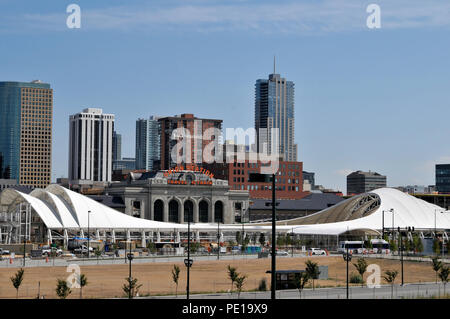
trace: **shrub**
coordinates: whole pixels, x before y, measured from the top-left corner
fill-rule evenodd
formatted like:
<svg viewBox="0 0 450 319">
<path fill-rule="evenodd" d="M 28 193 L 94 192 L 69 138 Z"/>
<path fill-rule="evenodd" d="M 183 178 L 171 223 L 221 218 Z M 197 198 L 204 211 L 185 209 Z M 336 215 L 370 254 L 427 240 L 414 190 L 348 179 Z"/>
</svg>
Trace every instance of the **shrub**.
<svg viewBox="0 0 450 319">
<path fill-rule="evenodd" d="M 354 273 L 352 272 L 351 276 L 350 277 L 350 283 L 359 284 L 363 283 L 363 279 L 360 274 Z"/>
</svg>

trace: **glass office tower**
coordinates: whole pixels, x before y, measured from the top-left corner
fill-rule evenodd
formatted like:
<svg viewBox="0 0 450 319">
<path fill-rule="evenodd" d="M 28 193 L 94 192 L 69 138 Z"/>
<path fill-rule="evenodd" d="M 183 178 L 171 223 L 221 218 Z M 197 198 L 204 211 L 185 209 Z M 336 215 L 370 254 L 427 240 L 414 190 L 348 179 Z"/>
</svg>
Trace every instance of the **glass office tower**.
<svg viewBox="0 0 450 319">
<path fill-rule="evenodd" d="M 45 187 L 49 184 L 51 179 L 52 123 L 53 91 L 48 84 L 37 81 L 29 82 L 0 82 L 0 178 L 15 179 L 19 184 L 34 187 Z"/>
<path fill-rule="evenodd" d="M 259 139 L 257 144 L 258 152 L 263 152 L 262 143 L 267 143 L 268 150 L 268 154 L 272 154 L 271 145 L 272 136 L 271 129 L 275 128 L 279 128 L 279 154 L 282 155 L 285 161 L 297 161 L 297 146 L 294 142 L 294 83 L 283 78 L 275 73 L 269 75 L 269 79 L 257 79 L 255 86 L 255 129 Z"/>
<path fill-rule="evenodd" d="M 154 170 L 158 168 L 156 163 L 159 163 L 160 157 L 160 126 L 157 117 L 151 115 L 149 119 L 138 119 L 136 122 L 136 147 L 135 151 L 136 161 L 136 169 Z"/>
</svg>

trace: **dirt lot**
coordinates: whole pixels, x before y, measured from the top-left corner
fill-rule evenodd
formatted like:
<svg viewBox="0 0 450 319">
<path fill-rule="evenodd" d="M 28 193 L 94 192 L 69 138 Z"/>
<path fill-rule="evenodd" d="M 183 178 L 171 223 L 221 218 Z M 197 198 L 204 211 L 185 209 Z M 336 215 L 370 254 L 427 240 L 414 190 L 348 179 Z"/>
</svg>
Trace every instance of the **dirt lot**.
<svg viewBox="0 0 450 319">
<path fill-rule="evenodd" d="M 266 278 L 269 289 L 270 283 L 270 274 L 265 273 L 270 267 L 270 258 L 265 259 L 218 261 L 196 261 L 191 269 L 190 286 L 191 292 L 209 292 L 228 291 L 231 286 L 226 269 L 229 264 L 237 268 L 238 272 L 249 275 L 243 290 L 252 290 L 257 288 L 261 279 Z M 90 298 L 119 297 L 123 296 L 122 287 L 128 274 L 128 264 L 121 265 L 81 266 L 81 272 L 87 276 L 88 284 L 83 290 L 83 297 Z M 133 277 L 137 277 L 142 286 L 140 290 L 140 295 L 175 294 L 175 286 L 171 278 L 171 270 L 174 263 L 150 263 L 146 264 L 133 264 Z M 38 286 L 40 281 L 40 294 L 48 298 L 56 298 L 55 290 L 57 278 L 66 279 L 69 274 L 64 267 L 37 267 L 35 268 L 26 268 L 22 285 L 19 291 L 19 298 L 35 298 L 38 293 Z M 327 265 L 329 269 L 329 280 L 316 281 L 316 286 L 345 286 L 346 264 L 341 257 L 325 257 L 312 259 L 322 265 Z M 405 282 L 431 282 L 435 280 L 435 274 L 431 267 L 430 263 L 405 262 Z M 0 298 L 15 298 L 16 292 L 10 280 L 18 268 L 0 269 Z M 277 270 L 305 269 L 304 263 L 309 258 L 277 258 Z M 398 270 L 399 272 L 396 282 L 400 282 L 400 265 L 398 261 L 378 259 L 367 259 L 368 264 L 375 263 L 381 267 L 381 271 L 390 270 Z M 181 269 L 178 291 L 184 294 L 186 286 L 186 269 L 183 263 L 176 263 Z M 72 293 L 68 298 L 79 298 L 79 289 L 73 289 Z M 350 272 L 356 272 L 355 266 L 349 265 Z"/>
</svg>

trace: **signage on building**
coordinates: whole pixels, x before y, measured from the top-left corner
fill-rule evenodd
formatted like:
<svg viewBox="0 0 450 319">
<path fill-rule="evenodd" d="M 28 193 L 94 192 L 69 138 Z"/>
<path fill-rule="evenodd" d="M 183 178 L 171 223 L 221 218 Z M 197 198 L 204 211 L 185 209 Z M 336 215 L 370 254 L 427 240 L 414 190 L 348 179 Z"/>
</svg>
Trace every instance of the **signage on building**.
<svg viewBox="0 0 450 319">
<path fill-rule="evenodd" d="M 194 180 L 193 176 L 187 176 L 185 180 L 174 180 L 170 179 L 166 182 L 169 184 L 188 185 L 212 185 L 212 179 L 214 176 L 210 171 L 198 166 L 194 165 L 186 165 L 186 169 L 182 166 L 177 166 L 164 172 L 164 177 L 168 177 L 177 173 L 181 173 L 187 171 L 197 172 L 202 174 L 209 178 L 209 180 Z"/>
</svg>

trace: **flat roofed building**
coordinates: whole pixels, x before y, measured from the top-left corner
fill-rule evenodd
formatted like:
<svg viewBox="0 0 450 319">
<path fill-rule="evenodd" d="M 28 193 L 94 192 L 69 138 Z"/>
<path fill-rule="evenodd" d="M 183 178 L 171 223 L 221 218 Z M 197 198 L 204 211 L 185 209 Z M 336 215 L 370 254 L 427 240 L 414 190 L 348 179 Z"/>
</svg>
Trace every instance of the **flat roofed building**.
<svg viewBox="0 0 450 319">
<path fill-rule="evenodd" d="M 435 172 L 436 176 L 436 190 L 440 193 L 450 193 L 450 164 L 436 164 Z"/>
<path fill-rule="evenodd" d="M 45 187 L 50 184 L 51 178 L 52 132 L 53 92 L 49 84 L 37 80 L 30 82 L 0 82 L 0 178 L 7 179 L 15 179 L 19 184 L 34 187 Z"/>
<path fill-rule="evenodd" d="M 112 180 L 112 133 L 114 130 L 114 114 L 106 114 L 99 108 L 86 108 L 81 112 L 70 116 L 69 166 L 69 179 L 72 184 L 81 184 L 85 181 L 93 181 L 108 182 Z"/>
<path fill-rule="evenodd" d="M 160 137 L 161 132 L 160 129 L 160 124 L 158 121 L 158 117 L 151 116 L 147 119 L 140 119 L 136 120 L 136 125 L 135 164 L 135 169 L 156 170 L 160 160 L 160 144 L 161 146 Z"/>
<path fill-rule="evenodd" d="M 347 175 L 347 195 L 354 195 L 363 193 L 368 192 L 375 189 L 386 187 L 386 180 L 387 180 L 386 176 L 380 174 L 375 172 L 370 172 L 357 171 Z"/>
</svg>

